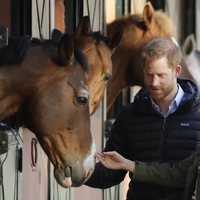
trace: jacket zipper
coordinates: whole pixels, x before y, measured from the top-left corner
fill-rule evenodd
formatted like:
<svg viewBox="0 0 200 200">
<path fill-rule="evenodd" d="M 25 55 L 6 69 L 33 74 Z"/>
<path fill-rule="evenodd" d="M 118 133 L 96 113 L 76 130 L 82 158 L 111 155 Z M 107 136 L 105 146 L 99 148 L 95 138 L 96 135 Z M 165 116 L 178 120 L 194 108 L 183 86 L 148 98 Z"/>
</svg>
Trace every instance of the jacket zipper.
<svg viewBox="0 0 200 200">
<path fill-rule="evenodd" d="M 161 155 L 160 160 L 163 161 L 164 161 L 166 157 L 166 118 L 164 118 L 163 123 L 161 135 L 161 154 L 160 157 Z"/>
</svg>

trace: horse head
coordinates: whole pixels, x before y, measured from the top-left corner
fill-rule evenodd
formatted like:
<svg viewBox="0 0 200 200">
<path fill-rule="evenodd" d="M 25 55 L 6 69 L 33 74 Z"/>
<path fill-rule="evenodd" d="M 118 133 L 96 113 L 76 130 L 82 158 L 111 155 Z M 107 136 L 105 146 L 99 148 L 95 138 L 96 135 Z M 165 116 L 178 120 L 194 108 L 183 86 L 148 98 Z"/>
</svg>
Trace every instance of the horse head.
<svg viewBox="0 0 200 200">
<path fill-rule="evenodd" d="M 196 47 L 196 42 L 193 34 L 192 34 L 188 36 L 183 43 L 182 48 L 183 56 L 182 71 L 181 76 L 185 78 L 187 78 L 191 80 L 200 88 L 200 52 Z"/>
<path fill-rule="evenodd" d="M 2 66 L 0 70 L 1 92 L 0 96 L 1 100 L 0 105 L 0 119 L 2 120 L 17 112 L 21 112 L 25 125 L 34 133 L 48 157 L 54 166 L 54 174 L 57 181 L 62 187 L 78 186 L 82 185 L 89 177 L 94 168 L 95 160 L 95 147 L 90 129 L 89 98 L 89 93 L 87 83 L 87 71 L 88 65 L 84 55 L 79 51 L 74 49 L 73 43 L 70 36 L 64 35 L 57 46 L 51 41 L 42 41 L 39 45 L 35 44 L 28 49 L 21 63 Z"/>
<path fill-rule="evenodd" d="M 104 36 L 99 32 L 92 32 L 90 20 L 88 16 L 84 16 L 80 21 L 73 35 L 74 45 L 82 51 L 86 57 L 89 64 L 89 69 L 87 79 L 88 86 L 90 95 L 89 102 L 90 115 L 92 115 L 97 109 L 99 105 L 105 90 L 108 82 L 112 75 L 112 63 L 111 56 L 113 51 L 120 41 L 122 36 L 121 32 L 119 32 L 113 36 L 108 38 Z M 59 30 L 55 29 L 52 33 L 52 38 L 55 42 L 59 41 L 63 34 Z"/>
<path fill-rule="evenodd" d="M 164 13 L 160 11 L 155 11 L 150 2 L 148 2 L 145 6 L 142 13 L 125 16 L 118 18 L 109 24 L 107 26 L 107 33 L 108 37 L 115 35 L 122 32 L 122 37 L 120 42 L 118 46 L 116 47 L 112 56 L 113 70 L 112 77 L 108 84 L 108 88 L 107 92 L 108 98 L 108 111 L 115 99 L 121 91 L 125 88 L 136 85 L 142 86 L 144 85 L 143 80 L 142 61 L 142 57 L 141 55 L 143 47 L 151 40 L 157 37 L 170 38 L 174 36 L 174 27 L 172 22 L 168 16 Z"/>
<path fill-rule="evenodd" d="M 108 82 L 112 75 L 112 62 L 111 57 L 113 49 L 117 46 L 121 38 L 116 36 L 115 39 L 109 41 L 113 41 L 108 44 L 107 37 L 103 36 L 100 32 L 92 32 L 90 24 L 89 16 L 84 16 L 80 21 L 76 30 L 74 34 L 74 38 L 75 44 L 78 48 L 80 48 L 87 58 L 90 67 L 88 75 L 88 85 L 90 93 L 90 100 L 89 104 L 90 110 L 90 114 L 94 113 L 98 107 L 103 95 Z"/>
</svg>

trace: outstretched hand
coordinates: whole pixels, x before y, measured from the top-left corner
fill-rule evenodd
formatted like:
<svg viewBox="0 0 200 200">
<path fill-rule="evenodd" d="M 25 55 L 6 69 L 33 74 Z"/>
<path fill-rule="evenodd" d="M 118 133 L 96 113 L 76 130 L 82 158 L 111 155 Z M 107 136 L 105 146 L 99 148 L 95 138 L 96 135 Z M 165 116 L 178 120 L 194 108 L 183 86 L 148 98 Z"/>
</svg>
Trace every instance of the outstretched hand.
<svg viewBox="0 0 200 200">
<path fill-rule="evenodd" d="M 106 167 L 110 169 L 119 170 L 119 169 L 123 170 L 127 170 L 128 171 L 133 172 L 135 167 L 135 162 L 132 161 L 125 158 L 115 151 L 112 151 L 110 152 L 97 153 L 96 155 L 97 159 Z"/>
</svg>

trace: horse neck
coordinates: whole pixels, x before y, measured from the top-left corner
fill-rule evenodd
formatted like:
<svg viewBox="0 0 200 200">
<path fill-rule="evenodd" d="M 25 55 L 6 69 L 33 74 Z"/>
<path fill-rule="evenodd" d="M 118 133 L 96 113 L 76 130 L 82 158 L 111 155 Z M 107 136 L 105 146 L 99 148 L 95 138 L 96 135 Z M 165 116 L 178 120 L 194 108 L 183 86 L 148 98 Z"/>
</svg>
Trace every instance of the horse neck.
<svg viewBox="0 0 200 200">
<path fill-rule="evenodd" d="M 17 112 L 21 109 L 22 104 L 26 101 L 34 91 L 34 81 L 35 83 L 38 79 L 36 75 L 33 79 L 33 74 L 28 70 L 24 69 L 23 65 L 16 66 L 12 65 L 14 66 L 2 66 L 0 69 L 0 121 L 8 117 Z"/>
<path fill-rule="evenodd" d="M 11 66 L 4 68 L 6 67 L 0 68 L 0 121 L 5 119 L 18 111 L 20 107 L 23 102 L 22 98 L 17 89 L 20 86 L 17 81 L 19 79 L 17 71 Z M 23 88 L 20 89 L 23 90 Z"/>
<path fill-rule="evenodd" d="M 14 93 L 19 90 L 22 91 L 27 85 L 31 79 L 32 74 L 28 71 L 22 66 L 21 65 L 17 66 L 14 65 L 10 66 L 5 66 L 1 68 L 0 69 L 0 78 L 1 86 L 2 90 L 5 94 L 10 92 L 10 91 Z"/>
</svg>

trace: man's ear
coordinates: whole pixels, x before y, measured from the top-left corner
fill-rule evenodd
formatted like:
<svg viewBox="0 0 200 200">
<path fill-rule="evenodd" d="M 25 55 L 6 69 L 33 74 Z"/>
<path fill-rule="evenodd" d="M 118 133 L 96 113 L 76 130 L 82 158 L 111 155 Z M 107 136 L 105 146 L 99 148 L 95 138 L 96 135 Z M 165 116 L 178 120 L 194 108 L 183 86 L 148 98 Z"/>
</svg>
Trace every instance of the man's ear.
<svg viewBox="0 0 200 200">
<path fill-rule="evenodd" d="M 176 77 L 180 77 L 179 76 L 181 73 L 181 67 L 178 63 L 178 65 L 176 65 L 175 71 Z"/>
</svg>

